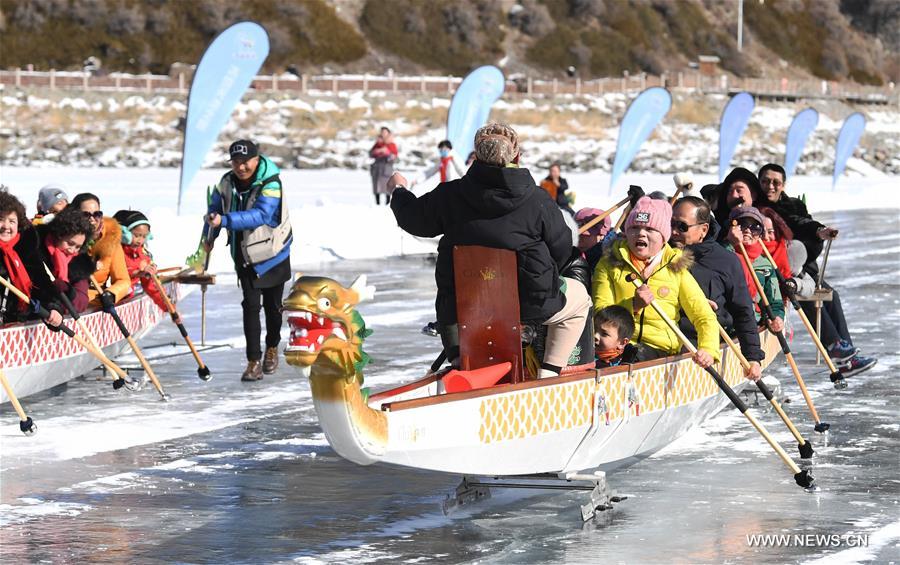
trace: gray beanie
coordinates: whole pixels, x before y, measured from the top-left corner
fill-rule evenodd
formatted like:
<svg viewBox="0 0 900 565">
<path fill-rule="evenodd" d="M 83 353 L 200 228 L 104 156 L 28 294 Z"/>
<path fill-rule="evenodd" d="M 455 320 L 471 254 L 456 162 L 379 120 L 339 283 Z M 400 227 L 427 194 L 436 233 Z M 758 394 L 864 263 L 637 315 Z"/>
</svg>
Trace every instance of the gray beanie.
<svg viewBox="0 0 900 565">
<path fill-rule="evenodd" d="M 37 206 L 40 213 L 48 213 L 55 204 L 62 200 L 69 200 L 65 189 L 62 185 L 54 184 L 48 184 L 41 188 L 39 191 Z"/>
</svg>

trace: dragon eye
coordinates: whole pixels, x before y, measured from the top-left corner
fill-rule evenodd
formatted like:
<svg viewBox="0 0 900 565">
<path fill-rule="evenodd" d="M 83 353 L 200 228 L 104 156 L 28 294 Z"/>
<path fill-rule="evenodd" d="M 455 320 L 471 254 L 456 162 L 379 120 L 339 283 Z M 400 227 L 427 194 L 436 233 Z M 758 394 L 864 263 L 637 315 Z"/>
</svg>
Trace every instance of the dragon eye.
<svg viewBox="0 0 900 565">
<path fill-rule="evenodd" d="M 329 299 L 324 297 L 319 299 L 318 298 L 317 304 L 320 310 L 325 310 L 330 309 L 331 305 L 331 303 Z"/>
</svg>

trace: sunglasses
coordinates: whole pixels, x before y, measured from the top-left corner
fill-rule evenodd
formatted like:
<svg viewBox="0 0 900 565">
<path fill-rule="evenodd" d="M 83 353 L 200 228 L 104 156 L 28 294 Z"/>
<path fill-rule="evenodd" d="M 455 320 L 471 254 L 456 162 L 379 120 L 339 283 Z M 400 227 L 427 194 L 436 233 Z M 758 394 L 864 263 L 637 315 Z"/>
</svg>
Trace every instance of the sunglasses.
<svg viewBox="0 0 900 565">
<path fill-rule="evenodd" d="M 674 220 L 671 223 L 671 228 L 676 231 L 683 233 L 687 232 L 691 228 L 699 225 L 703 225 L 707 222 L 700 223 L 688 224 L 686 222 Z"/>
<path fill-rule="evenodd" d="M 737 222 L 741 230 L 742 231 L 749 230 L 751 234 L 759 235 L 763 233 L 763 226 L 755 220 L 751 219 L 742 219 Z"/>
<path fill-rule="evenodd" d="M 104 214 L 103 212 L 98 210 L 99 211 L 91 212 L 83 211 L 83 215 L 85 218 L 99 220 L 103 219 Z"/>
</svg>

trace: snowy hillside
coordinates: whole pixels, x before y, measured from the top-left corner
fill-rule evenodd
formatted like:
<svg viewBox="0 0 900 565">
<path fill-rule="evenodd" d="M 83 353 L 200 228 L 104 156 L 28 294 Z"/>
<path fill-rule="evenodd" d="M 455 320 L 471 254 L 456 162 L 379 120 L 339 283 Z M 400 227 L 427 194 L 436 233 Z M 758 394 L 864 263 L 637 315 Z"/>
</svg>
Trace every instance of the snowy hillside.
<svg viewBox="0 0 900 565">
<path fill-rule="evenodd" d="M 385 124 L 394 131 L 400 148 L 400 169 L 420 170 L 436 155 L 436 143 L 444 137 L 449 97 L 397 95 L 375 92 L 338 95 L 313 92 L 305 96 L 254 93 L 245 95 L 206 161 L 208 168 L 222 165 L 228 142 L 238 137 L 253 137 L 283 168 L 337 168 L 363 170 L 369 165 L 368 152 L 378 127 Z M 49 91 L 14 91 L 0 91 L 0 165 L 47 167 L 179 167 L 183 135 L 179 128 L 187 107 L 184 95 L 161 95 L 123 94 L 94 92 L 78 95 Z M 520 130 L 524 160 L 540 172 L 554 161 L 561 161 L 564 170 L 609 172 L 615 151 L 618 126 L 631 98 L 621 94 L 536 100 L 506 97 L 495 104 L 491 118 L 508 122 Z M 672 110 L 637 156 L 631 168 L 635 172 L 666 173 L 689 170 L 699 173 L 714 173 L 717 169 L 718 123 L 725 97 L 676 94 Z M 821 118 L 798 166 L 797 174 L 831 174 L 836 135 L 847 115 L 857 110 L 864 112 L 869 122 L 851 168 L 865 175 L 900 174 L 900 111 L 890 106 L 851 107 L 835 103 L 815 103 Z M 793 116 L 805 106 L 797 104 L 758 102 L 732 163 L 755 168 L 766 162 L 783 160 L 785 134 Z"/>
</svg>

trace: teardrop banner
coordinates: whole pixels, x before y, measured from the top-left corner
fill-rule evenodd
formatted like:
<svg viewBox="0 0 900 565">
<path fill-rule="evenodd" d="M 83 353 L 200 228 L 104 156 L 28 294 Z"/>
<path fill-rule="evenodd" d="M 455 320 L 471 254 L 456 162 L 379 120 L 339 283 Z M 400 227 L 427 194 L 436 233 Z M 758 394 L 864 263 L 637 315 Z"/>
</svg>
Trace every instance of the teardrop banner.
<svg viewBox="0 0 900 565">
<path fill-rule="evenodd" d="M 730 169 L 730 164 L 738 143 L 746 128 L 755 105 L 754 97 L 745 91 L 734 96 L 724 108 L 720 122 L 719 159 L 719 179 L 722 180 Z"/>
<path fill-rule="evenodd" d="M 866 122 L 864 117 L 861 113 L 857 112 L 850 115 L 845 121 L 838 135 L 836 146 L 832 189 L 834 189 L 839 178 L 843 173 L 848 159 L 853 153 L 858 144 L 864 130 Z"/>
<path fill-rule="evenodd" d="M 266 31 L 257 23 L 245 21 L 235 24 L 222 31 L 207 48 L 196 68 L 189 93 L 177 209 L 178 213 L 185 193 L 189 190 L 191 182 L 202 165 L 206 155 L 230 117 L 234 108 L 249 86 L 269 54 L 269 41 Z"/>
<path fill-rule="evenodd" d="M 447 138 L 451 143 L 455 152 L 461 159 L 465 160 L 474 148 L 474 135 L 478 128 L 486 123 L 493 103 L 502 96 L 505 88 L 505 78 L 501 70 L 494 66 L 487 65 L 478 68 L 469 73 L 464 79 L 453 96 L 448 114 L 447 131 Z"/>
<path fill-rule="evenodd" d="M 623 172 L 628 168 L 639 149 L 671 108 L 671 94 L 663 87 L 651 87 L 640 93 L 630 105 L 625 114 L 620 127 L 616 151 L 609 188 L 610 196 L 616 183 Z"/>
<path fill-rule="evenodd" d="M 789 178 L 793 175 L 807 141 L 811 134 L 817 126 L 819 118 L 818 112 L 812 108 L 808 108 L 799 112 L 792 121 L 787 134 L 786 142 L 784 166 L 787 178 Z"/>
</svg>

